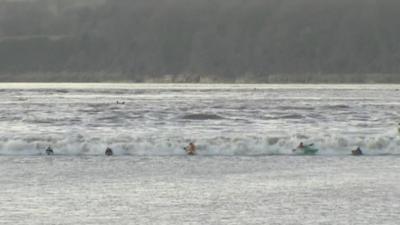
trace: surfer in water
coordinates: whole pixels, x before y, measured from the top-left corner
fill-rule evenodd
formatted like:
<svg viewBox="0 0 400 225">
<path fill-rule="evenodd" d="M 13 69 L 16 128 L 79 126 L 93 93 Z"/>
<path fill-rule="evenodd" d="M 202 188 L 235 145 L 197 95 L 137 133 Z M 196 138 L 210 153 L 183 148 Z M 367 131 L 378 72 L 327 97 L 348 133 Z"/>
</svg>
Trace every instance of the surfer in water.
<svg viewBox="0 0 400 225">
<path fill-rule="evenodd" d="M 300 150 L 305 148 L 306 147 L 303 142 L 299 142 L 301 143 L 296 147 L 298 148 L 293 149 L 293 152 L 297 151 L 295 150 Z M 310 145 L 306 145 L 309 146 L 313 146 L 313 144 L 308 144 Z"/>
<path fill-rule="evenodd" d="M 45 151 L 47 155 L 53 155 L 54 153 L 53 149 L 49 146 L 46 150 L 47 151 Z"/>
<path fill-rule="evenodd" d="M 359 155 L 363 155 L 363 153 L 361 149 L 360 150 L 360 146 L 359 148 L 358 146 L 356 150 L 352 150 L 352 155 L 359 156 Z"/>
<path fill-rule="evenodd" d="M 111 148 L 107 147 L 107 149 L 105 151 L 105 155 L 108 156 L 112 156 L 113 154 L 113 152 Z"/>
<path fill-rule="evenodd" d="M 304 149 L 305 147 L 303 143 L 304 142 L 300 142 L 300 144 L 296 147 L 298 148 L 293 149 L 292 152 L 296 152 L 298 150 Z"/>
<path fill-rule="evenodd" d="M 196 147 L 192 141 L 187 147 L 184 147 L 184 149 L 188 155 L 195 155 L 196 151 Z"/>
<path fill-rule="evenodd" d="M 293 153 L 296 152 L 308 155 L 313 155 L 317 153 L 318 151 L 318 149 L 317 148 L 313 148 L 314 144 L 313 143 L 311 144 L 304 145 L 304 143 L 302 142 L 297 146 L 298 147 L 292 150 Z"/>
</svg>

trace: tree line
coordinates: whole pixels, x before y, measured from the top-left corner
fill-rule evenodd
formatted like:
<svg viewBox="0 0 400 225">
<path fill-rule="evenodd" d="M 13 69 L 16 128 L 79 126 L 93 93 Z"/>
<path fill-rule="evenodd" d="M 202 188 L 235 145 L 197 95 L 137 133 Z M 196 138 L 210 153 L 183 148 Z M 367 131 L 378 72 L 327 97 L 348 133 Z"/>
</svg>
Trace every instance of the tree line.
<svg viewBox="0 0 400 225">
<path fill-rule="evenodd" d="M 394 0 L 239 0 L 67 0 L 0 1 L 0 81 L 107 81 L 226 82 L 400 82 L 400 1 Z"/>
</svg>

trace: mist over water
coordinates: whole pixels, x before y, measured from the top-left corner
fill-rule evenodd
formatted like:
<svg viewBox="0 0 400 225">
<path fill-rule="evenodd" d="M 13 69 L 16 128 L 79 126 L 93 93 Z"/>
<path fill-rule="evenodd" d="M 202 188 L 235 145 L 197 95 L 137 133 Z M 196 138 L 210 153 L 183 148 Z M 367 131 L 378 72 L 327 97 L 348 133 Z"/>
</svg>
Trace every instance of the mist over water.
<svg viewBox="0 0 400 225">
<path fill-rule="evenodd" d="M 198 155 L 254 156 L 259 155 L 288 155 L 299 142 L 314 143 L 321 155 L 346 155 L 359 145 L 367 155 L 399 154 L 400 137 L 397 130 L 400 110 L 400 95 L 399 86 L 393 85 L 266 85 L 201 85 L 121 84 L 0 84 L 1 93 L 0 102 L 0 155 L 42 155 L 47 146 L 52 146 L 57 155 L 103 155 L 106 147 L 112 147 L 116 155 L 155 156 L 184 155 L 183 147 L 193 140 L 198 147 Z"/>
</svg>

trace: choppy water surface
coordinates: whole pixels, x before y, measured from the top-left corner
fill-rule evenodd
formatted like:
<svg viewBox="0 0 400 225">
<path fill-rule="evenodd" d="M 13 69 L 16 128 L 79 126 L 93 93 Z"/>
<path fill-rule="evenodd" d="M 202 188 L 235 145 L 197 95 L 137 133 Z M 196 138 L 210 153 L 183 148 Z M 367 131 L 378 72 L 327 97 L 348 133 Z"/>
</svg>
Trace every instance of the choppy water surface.
<svg viewBox="0 0 400 225">
<path fill-rule="evenodd" d="M 114 157 L 94 156 L 28 156 L 2 156 L 0 160 L 0 224 L 13 225 L 50 225 L 57 224 L 64 225 L 87 224 L 100 225 L 107 224 L 169 224 L 233 224 L 237 225 L 258 224 L 313 225 L 318 224 L 353 225 L 398 225 L 400 220 L 400 158 L 396 156 L 365 156 L 361 157 L 343 156 L 267 156 L 255 157 L 233 156 L 198 156 L 194 157 L 180 156 L 118 156 Z"/>
<path fill-rule="evenodd" d="M 0 84 L 0 155 L 40 155 L 49 144 L 55 149 L 57 154 L 70 155 L 101 155 L 107 146 L 111 146 L 118 155 L 183 155 L 182 146 L 193 140 L 199 147 L 199 155 L 257 155 L 290 154 L 292 149 L 301 141 L 308 143 L 315 143 L 321 154 L 335 155 L 346 154 L 353 148 L 360 146 L 369 154 L 399 154 L 400 141 L 397 129 L 400 116 L 400 86 L 391 85 L 206 85 L 86 84 Z"/>
<path fill-rule="evenodd" d="M 172 224 L 324 224 L 397 225 L 400 220 L 400 141 L 398 132 L 400 87 L 395 85 L 342 86 L 324 85 L 145 85 L 123 84 L 0 84 L 0 224 L 31 224 L 36 225 L 49 224 Z M 290 150 L 300 142 L 314 143 L 320 150 L 316 156 L 293 156 Z M 185 156 L 182 149 L 191 140 L 198 145 L 198 156 Z M 359 145 L 367 155 L 360 157 L 349 156 L 349 151 Z M 104 157 L 104 150 L 108 145 L 114 149 L 116 157 Z M 43 156 L 44 150 L 49 144 L 55 151 L 55 156 Z"/>
</svg>

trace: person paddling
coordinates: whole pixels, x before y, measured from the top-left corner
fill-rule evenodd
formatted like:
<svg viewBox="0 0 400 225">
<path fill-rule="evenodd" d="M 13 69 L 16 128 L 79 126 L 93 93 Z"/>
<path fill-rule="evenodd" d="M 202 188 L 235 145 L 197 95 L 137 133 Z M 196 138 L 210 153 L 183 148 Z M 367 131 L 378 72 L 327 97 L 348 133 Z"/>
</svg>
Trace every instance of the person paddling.
<svg viewBox="0 0 400 225">
<path fill-rule="evenodd" d="M 192 141 L 188 146 L 184 148 L 184 149 L 188 155 L 195 155 L 196 151 L 196 147 Z"/>
<path fill-rule="evenodd" d="M 112 156 L 113 154 L 113 152 L 111 148 L 107 147 L 106 152 L 105 150 L 105 155 L 108 156 Z"/>
<path fill-rule="evenodd" d="M 307 155 L 315 155 L 319 150 L 316 148 L 312 146 L 314 146 L 313 142 L 312 144 L 303 145 L 305 144 L 302 142 L 298 145 L 298 147 L 292 150 L 293 153 Z"/>
<path fill-rule="evenodd" d="M 47 155 L 53 155 L 54 153 L 53 149 L 49 146 L 46 150 L 47 151 L 45 151 Z"/>
<path fill-rule="evenodd" d="M 356 147 L 358 148 L 356 150 L 352 150 L 352 155 L 359 156 L 359 155 L 363 155 L 363 153 L 360 147 Z"/>
<path fill-rule="evenodd" d="M 299 142 L 301 143 L 297 146 L 298 147 L 292 150 L 294 152 L 299 149 L 300 150 L 307 148 L 305 147 L 310 147 L 314 145 L 314 144 L 303 145 L 305 144 L 303 142 Z"/>
</svg>

